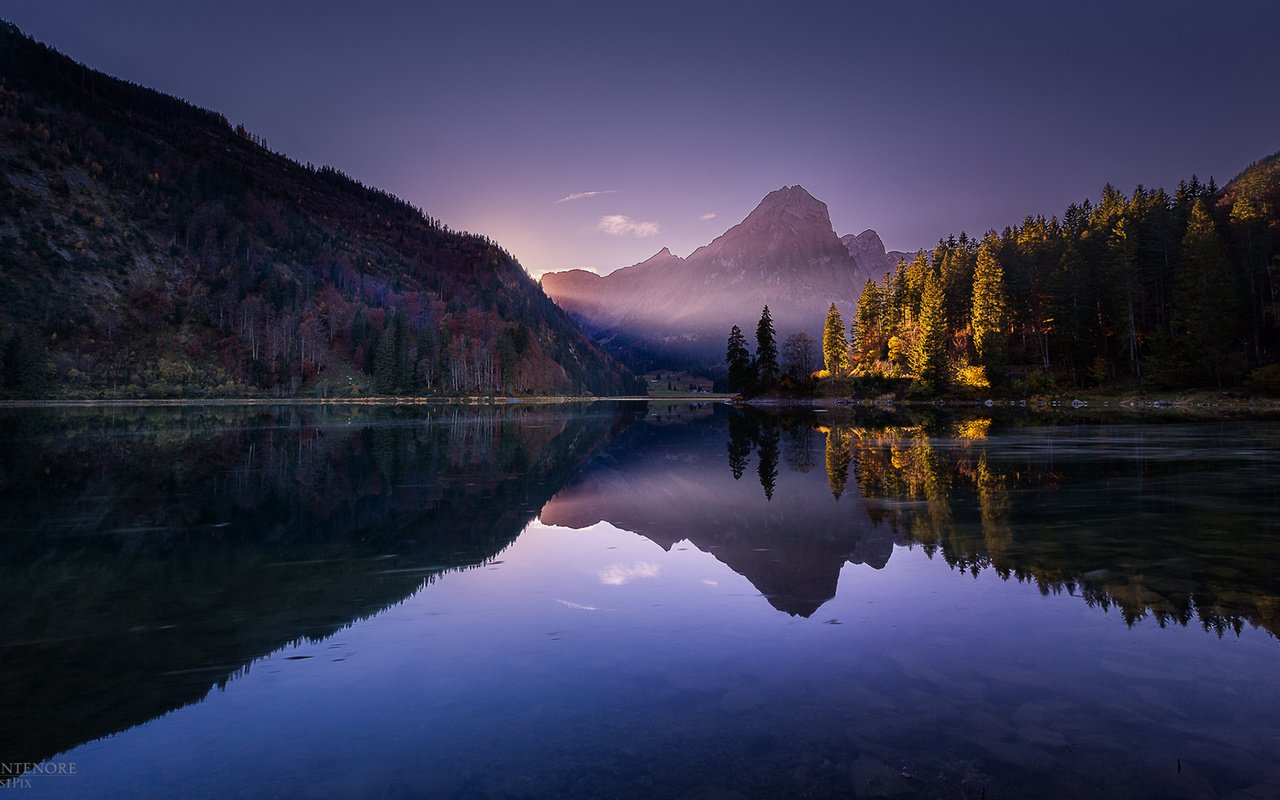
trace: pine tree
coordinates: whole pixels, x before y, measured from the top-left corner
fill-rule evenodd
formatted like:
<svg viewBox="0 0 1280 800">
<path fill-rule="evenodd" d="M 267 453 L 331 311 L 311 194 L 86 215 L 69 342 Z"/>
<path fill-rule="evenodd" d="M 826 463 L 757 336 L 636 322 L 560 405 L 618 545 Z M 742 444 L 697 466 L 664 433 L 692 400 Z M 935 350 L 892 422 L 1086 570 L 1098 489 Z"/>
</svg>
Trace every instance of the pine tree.
<svg viewBox="0 0 1280 800">
<path fill-rule="evenodd" d="M 938 273 L 944 296 L 944 312 L 950 324 L 958 329 L 963 328 L 965 320 L 970 310 L 970 292 L 975 276 L 976 261 L 975 242 L 962 232 L 958 238 L 948 238 L 945 248 L 941 248 L 941 257 L 936 250 L 934 256 L 938 269 Z"/>
<path fill-rule="evenodd" d="M 414 378 L 415 352 L 414 343 L 409 330 L 407 316 L 402 313 L 396 313 L 393 319 L 393 325 L 395 336 L 396 391 L 401 392 L 412 391 L 416 385 Z"/>
<path fill-rule="evenodd" d="M 744 392 L 750 390 L 754 374 L 751 361 L 751 355 L 747 348 L 746 340 L 740 328 L 735 324 L 731 330 L 728 340 L 726 358 L 728 366 L 728 383 L 730 391 Z"/>
<path fill-rule="evenodd" d="M 973 280 L 971 322 L 974 346 L 980 363 L 987 368 L 988 374 L 994 377 L 1002 373 L 1007 361 L 1007 326 L 1008 312 L 1004 284 L 1004 271 L 994 252 L 996 244 L 992 236 L 982 242 L 978 252 Z"/>
<path fill-rule="evenodd" d="M 399 376 L 399 361 L 397 344 L 396 327 L 393 320 L 386 325 L 377 343 L 374 359 L 373 370 L 373 383 L 375 392 L 380 395 L 389 395 L 396 392 Z"/>
<path fill-rule="evenodd" d="M 1182 241 L 1179 262 L 1174 276 L 1173 303 L 1173 340 L 1177 359 L 1183 366 L 1180 382 L 1195 384 L 1214 383 L 1221 385 L 1229 372 L 1238 371 L 1239 351 L 1235 346 L 1236 324 L 1239 309 L 1227 252 L 1203 198 L 1197 198 L 1192 208 L 1187 229 Z"/>
<path fill-rule="evenodd" d="M 757 388 L 761 390 L 767 390 L 774 387 L 779 376 L 778 352 L 775 333 L 769 309 L 767 305 L 763 308 L 761 317 L 756 329 L 756 340 L 757 344 L 755 360 Z"/>
<path fill-rule="evenodd" d="M 824 366 L 832 378 L 841 378 L 848 374 L 850 366 L 848 344 L 845 337 L 845 330 L 842 317 L 836 305 L 832 303 L 828 311 L 825 322 L 823 336 L 823 350 Z"/>
<path fill-rule="evenodd" d="M 876 359 L 882 357 L 883 344 L 886 339 L 883 335 L 885 326 L 884 293 L 875 281 L 868 279 L 858 300 L 855 320 L 851 323 L 853 348 L 860 356 Z"/>
<path fill-rule="evenodd" d="M 915 373 L 923 390 L 927 392 L 938 392 L 945 383 L 947 366 L 946 341 L 947 328 L 943 307 L 944 299 L 940 280 L 931 273 L 925 280 L 923 287 L 916 345 L 910 356 L 910 367 Z"/>
</svg>

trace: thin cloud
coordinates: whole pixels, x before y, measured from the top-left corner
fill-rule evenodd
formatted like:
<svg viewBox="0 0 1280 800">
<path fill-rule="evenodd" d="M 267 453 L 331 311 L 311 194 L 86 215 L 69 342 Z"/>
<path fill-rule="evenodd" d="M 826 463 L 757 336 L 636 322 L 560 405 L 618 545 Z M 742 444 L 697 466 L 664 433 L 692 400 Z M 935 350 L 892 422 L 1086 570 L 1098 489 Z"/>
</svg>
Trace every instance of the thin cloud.
<svg viewBox="0 0 1280 800">
<path fill-rule="evenodd" d="M 569 194 L 555 201 L 556 204 L 594 197 L 602 195 L 617 193 L 620 190 L 596 190 L 598 191 L 574 192 Z"/>
<path fill-rule="evenodd" d="M 604 233 L 614 236 L 621 236 L 630 235 L 638 237 L 646 237 L 653 236 L 659 233 L 660 229 L 658 222 L 641 222 L 624 215 L 608 215 L 600 218 L 597 228 Z"/>
<path fill-rule="evenodd" d="M 707 212 L 700 215 L 699 219 L 705 221 L 711 220 L 716 218 L 717 214 L 714 212 Z"/>
<path fill-rule="evenodd" d="M 571 609 L 589 611 L 598 611 L 599 608 L 570 601 L 561 599 L 555 601 Z"/>
</svg>

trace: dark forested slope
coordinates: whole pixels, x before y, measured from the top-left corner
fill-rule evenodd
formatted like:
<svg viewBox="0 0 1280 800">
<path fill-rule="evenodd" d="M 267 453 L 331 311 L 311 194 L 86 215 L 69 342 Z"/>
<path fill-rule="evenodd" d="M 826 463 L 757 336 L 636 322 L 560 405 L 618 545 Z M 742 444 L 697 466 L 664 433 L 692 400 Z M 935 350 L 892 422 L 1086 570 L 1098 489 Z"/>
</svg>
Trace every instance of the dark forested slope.
<svg viewBox="0 0 1280 800">
<path fill-rule="evenodd" d="M 88 69 L 0 22 L 0 331 L 5 392 L 35 395 L 67 390 L 169 395 L 218 393 L 613 392 L 631 390 L 631 375 L 592 344 L 507 253 L 485 237 L 452 231 L 407 203 L 329 169 L 297 164 L 218 114 Z"/>
</svg>

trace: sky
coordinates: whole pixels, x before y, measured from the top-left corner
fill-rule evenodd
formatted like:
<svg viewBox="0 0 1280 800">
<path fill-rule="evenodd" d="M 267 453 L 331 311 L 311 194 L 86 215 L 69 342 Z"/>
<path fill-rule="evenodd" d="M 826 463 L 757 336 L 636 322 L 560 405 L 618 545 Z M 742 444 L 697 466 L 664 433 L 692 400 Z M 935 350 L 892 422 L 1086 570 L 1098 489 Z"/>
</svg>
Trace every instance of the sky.
<svg viewBox="0 0 1280 800">
<path fill-rule="evenodd" d="M 396 2 L 128 0 L 4 0 L 0 14 L 30 35 L 93 67 L 218 111 L 298 161 L 327 164 L 415 203 L 453 228 L 487 234 L 515 255 L 530 273 L 584 267 L 602 273 L 643 260 L 665 246 L 682 257 L 743 219 L 769 190 L 798 183 L 828 205 L 837 234 L 876 229 L 889 248 L 912 251 L 958 231 L 977 233 L 1018 223 L 1028 214 L 1055 214 L 1112 183 L 1127 192 L 1138 185 L 1170 187 L 1193 173 L 1225 182 L 1252 162 L 1280 149 L 1280 87 L 1273 58 L 1280 6 L 1272 0 L 1073 0 L 1069 2 L 828 2 L 797 0 L 714 2 Z"/>
</svg>

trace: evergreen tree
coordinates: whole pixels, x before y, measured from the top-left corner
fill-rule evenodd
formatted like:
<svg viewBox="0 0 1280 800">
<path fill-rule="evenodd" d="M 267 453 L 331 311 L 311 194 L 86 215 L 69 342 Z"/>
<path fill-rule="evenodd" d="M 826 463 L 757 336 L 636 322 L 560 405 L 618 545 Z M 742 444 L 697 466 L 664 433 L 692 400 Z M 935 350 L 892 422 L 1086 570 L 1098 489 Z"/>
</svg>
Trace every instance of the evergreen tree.
<svg viewBox="0 0 1280 800">
<path fill-rule="evenodd" d="M 916 344 L 910 356 L 910 367 L 917 377 L 923 390 L 927 392 L 935 392 L 943 388 L 946 378 L 947 364 L 946 341 L 947 327 L 943 308 L 944 298 L 940 281 L 935 275 L 931 274 L 925 279 L 922 292 Z"/>
<path fill-rule="evenodd" d="M 1229 217 L 1234 237 L 1240 252 L 1250 309 L 1250 330 L 1253 347 L 1253 358 L 1261 358 L 1262 329 L 1268 314 L 1268 307 L 1275 297 L 1273 270 L 1266 268 L 1269 261 L 1267 225 L 1266 203 L 1245 194 L 1237 198 L 1232 205 Z"/>
<path fill-rule="evenodd" d="M 399 379 L 399 360 L 397 344 L 396 328 L 393 321 L 386 325 L 377 343 L 374 359 L 373 370 L 373 383 L 375 392 L 380 395 L 390 395 L 396 392 Z"/>
<path fill-rule="evenodd" d="M 754 375 L 751 359 L 751 355 L 747 348 L 746 340 L 739 326 L 733 325 L 728 340 L 726 358 L 728 366 L 728 385 L 730 391 L 744 392 L 750 390 Z"/>
<path fill-rule="evenodd" d="M 765 305 L 756 330 L 756 340 L 757 344 L 755 360 L 757 388 L 765 390 L 771 389 L 776 385 L 779 375 L 778 350 L 776 340 L 776 335 L 768 306 Z"/>
<path fill-rule="evenodd" d="M 1236 343 L 1238 300 L 1233 284 L 1228 255 L 1203 198 L 1198 198 L 1193 204 L 1187 229 L 1182 241 L 1179 263 L 1175 272 L 1173 319 L 1173 342 L 1176 360 L 1180 363 L 1179 383 L 1222 385 L 1226 377 L 1239 377 L 1226 373 L 1238 372 L 1241 352 Z"/>
<path fill-rule="evenodd" d="M 857 302 L 856 316 L 852 324 L 852 347 L 861 357 L 876 359 L 883 357 L 882 351 L 885 340 L 883 336 L 884 322 L 884 293 L 876 282 L 868 279 Z"/>
<path fill-rule="evenodd" d="M 840 378 L 847 375 L 850 367 L 848 342 L 845 337 L 845 329 L 842 317 L 836 305 L 832 303 L 829 308 L 824 325 L 822 348 L 825 368 L 832 378 Z"/>
<path fill-rule="evenodd" d="M 402 313 L 396 313 L 393 319 L 393 325 L 395 336 L 395 361 L 396 369 L 395 380 L 397 392 L 405 392 L 412 391 L 416 385 L 414 378 L 415 352 L 414 343 L 409 330 L 407 316 Z"/>
<path fill-rule="evenodd" d="M 978 251 L 973 280 L 971 322 L 974 346 L 980 363 L 987 368 L 988 374 L 994 377 L 1002 373 L 1006 363 L 1007 353 L 1007 322 L 1008 312 L 1004 286 L 1004 271 L 994 252 L 995 242 L 992 236 L 982 242 Z"/>
<path fill-rule="evenodd" d="M 949 237 L 946 241 L 946 247 L 940 245 L 934 256 L 944 296 L 944 313 L 950 325 L 957 329 L 963 329 L 970 310 L 970 301 L 976 265 L 975 241 L 962 232 L 958 239 Z"/>
<path fill-rule="evenodd" d="M 894 335 L 913 318 L 918 308 L 918 297 L 913 297 L 907 276 L 918 268 L 925 269 L 923 252 L 919 252 L 909 264 L 899 266 L 892 276 L 888 276 L 884 291 L 885 325 L 892 332 L 887 339 Z"/>
</svg>

